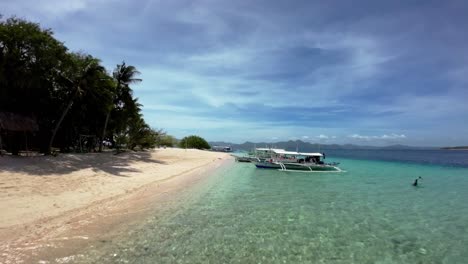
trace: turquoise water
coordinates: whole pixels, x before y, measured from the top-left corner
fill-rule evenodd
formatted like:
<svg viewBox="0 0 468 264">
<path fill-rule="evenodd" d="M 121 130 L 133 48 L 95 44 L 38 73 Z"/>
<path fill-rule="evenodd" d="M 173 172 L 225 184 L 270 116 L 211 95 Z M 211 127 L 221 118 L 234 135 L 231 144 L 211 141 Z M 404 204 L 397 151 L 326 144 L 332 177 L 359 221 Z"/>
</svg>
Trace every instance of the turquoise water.
<svg viewBox="0 0 468 264">
<path fill-rule="evenodd" d="M 451 263 L 467 263 L 468 252 L 468 169 L 392 162 L 340 159 L 342 168 L 347 173 L 300 173 L 255 169 L 253 164 L 239 163 L 223 168 L 210 178 L 184 195 L 180 204 L 171 210 L 149 216 L 141 226 L 106 243 L 96 244 L 77 255 L 73 262 L 91 263 Z M 423 177 L 419 187 L 414 187 L 410 184 L 419 176 Z"/>
</svg>

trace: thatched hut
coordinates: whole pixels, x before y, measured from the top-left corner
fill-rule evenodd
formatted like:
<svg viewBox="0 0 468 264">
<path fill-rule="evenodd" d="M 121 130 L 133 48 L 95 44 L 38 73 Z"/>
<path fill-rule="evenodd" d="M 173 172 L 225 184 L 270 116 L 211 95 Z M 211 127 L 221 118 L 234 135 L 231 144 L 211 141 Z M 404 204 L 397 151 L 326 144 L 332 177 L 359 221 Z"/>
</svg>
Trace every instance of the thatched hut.
<svg viewBox="0 0 468 264">
<path fill-rule="evenodd" d="M 32 134 L 40 129 L 34 116 L 28 116 L 20 114 L 8 112 L 0 112 L 0 149 L 5 149 L 11 151 L 14 155 L 18 154 L 20 149 L 22 148 L 26 150 L 28 149 L 28 134 Z"/>
</svg>

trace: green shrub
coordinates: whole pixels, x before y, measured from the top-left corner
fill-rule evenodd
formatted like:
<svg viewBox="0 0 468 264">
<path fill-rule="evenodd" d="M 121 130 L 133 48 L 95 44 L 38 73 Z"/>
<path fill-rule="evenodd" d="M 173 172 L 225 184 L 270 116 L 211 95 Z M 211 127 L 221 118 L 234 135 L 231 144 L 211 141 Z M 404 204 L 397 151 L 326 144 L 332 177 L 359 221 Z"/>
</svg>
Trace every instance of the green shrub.
<svg viewBox="0 0 468 264">
<path fill-rule="evenodd" d="M 210 145 L 208 144 L 206 140 L 200 137 L 195 135 L 190 135 L 192 136 L 184 137 L 179 143 L 179 147 L 184 148 L 207 149 L 210 149 Z"/>
</svg>

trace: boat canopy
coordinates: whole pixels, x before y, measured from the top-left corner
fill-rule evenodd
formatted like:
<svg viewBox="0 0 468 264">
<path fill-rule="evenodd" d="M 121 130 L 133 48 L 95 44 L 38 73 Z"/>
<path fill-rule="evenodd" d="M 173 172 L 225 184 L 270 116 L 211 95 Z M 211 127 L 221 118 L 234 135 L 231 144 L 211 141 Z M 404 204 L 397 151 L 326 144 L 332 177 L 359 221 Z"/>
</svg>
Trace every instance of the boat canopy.
<svg viewBox="0 0 468 264">
<path fill-rule="evenodd" d="M 298 152 L 298 155 L 307 156 L 313 156 L 317 157 L 317 156 L 321 157 L 324 155 L 321 153 L 306 153 Z"/>
<path fill-rule="evenodd" d="M 268 151 L 272 152 L 276 154 L 283 155 L 287 155 L 304 156 L 323 157 L 323 154 L 321 153 L 310 153 L 291 151 L 287 151 L 283 149 L 264 148 L 256 148 L 257 151 Z"/>
<path fill-rule="evenodd" d="M 279 150 L 273 150 L 273 152 L 277 154 L 290 155 L 299 155 L 299 153 L 297 152 L 292 151 L 288 151 L 281 149 L 277 149 Z"/>
<path fill-rule="evenodd" d="M 297 152 L 293 151 L 277 150 L 272 150 L 275 154 L 286 155 L 292 155 L 303 156 L 307 156 L 322 157 L 323 155 L 324 154 L 318 153 L 311 153 Z"/>
<path fill-rule="evenodd" d="M 280 149 L 268 148 L 256 148 L 256 151 L 270 151 L 274 152 L 279 151 L 285 151 L 284 149 Z"/>
</svg>

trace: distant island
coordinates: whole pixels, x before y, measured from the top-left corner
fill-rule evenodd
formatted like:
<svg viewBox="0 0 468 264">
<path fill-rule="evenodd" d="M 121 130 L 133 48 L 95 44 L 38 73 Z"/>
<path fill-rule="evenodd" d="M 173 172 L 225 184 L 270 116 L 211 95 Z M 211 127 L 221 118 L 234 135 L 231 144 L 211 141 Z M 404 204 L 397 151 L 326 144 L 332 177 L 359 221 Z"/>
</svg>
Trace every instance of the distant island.
<svg viewBox="0 0 468 264">
<path fill-rule="evenodd" d="M 297 147 L 300 151 L 309 152 L 317 152 L 331 150 L 436 150 L 440 148 L 434 147 L 418 147 L 402 145 L 378 146 L 368 146 L 348 144 L 326 144 L 306 142 L 299 140 L 288 140 L 290 141 L 270 142 L 247 142 L 240 144 L 231 143 L 227 142 L 209 142 L 211 146 L 229 146 L 233 150 L 243 150 L 248 151 L 253 149 L 256 147 L 263 147 L 280 148 L 288 150 L 296 150 Z"/>
<path fill-rule="evenodd" d="M 440 149 L 449 150 L 468 150 L 468 146 L 456 146 L 454 147 L 444 147 Z"/>
</svg>

